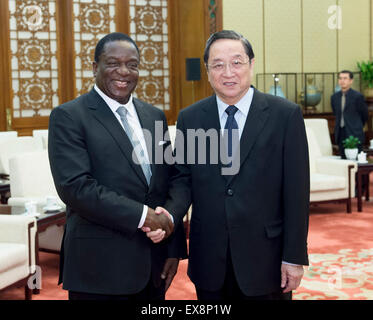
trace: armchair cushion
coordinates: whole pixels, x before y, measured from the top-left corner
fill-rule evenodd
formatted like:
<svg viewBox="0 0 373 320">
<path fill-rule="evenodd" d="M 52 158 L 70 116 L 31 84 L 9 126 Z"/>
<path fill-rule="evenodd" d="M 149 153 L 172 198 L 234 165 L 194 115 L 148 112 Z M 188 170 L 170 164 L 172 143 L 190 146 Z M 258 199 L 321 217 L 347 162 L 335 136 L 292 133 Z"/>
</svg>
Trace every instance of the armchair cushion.
<svg viewBox="0 0 373 320">
<path fill-rule="evenodd" d="M 314 133 L 317 142 L 322 156 L 332 156 L 333 154 L 333 149 L 331 141 L 329 129 L 327 120 L 322 118 L 315 118 L 313 119 L 306 119 L 304 120 L 306 128 L 311 128 Z"/>
<path fill-rule="evenodd" d="M 27 251 L 28 249 L 25 244 L 9 243 L 3 242 L 5 243 L 0 243 L 0 273 L 6 271 L 11 268 L 27 263 L 28 252 Z"/>
<path fill-rule="evenodd" d="M 0 141 L 0 173 L 10 174 L 9 165 L 9 159 L 16 155 L 27 152 L 31 152 L 41 150 L 43 150 L 43 143 L 40 137 L 36 138 L 32 137 L 17 137 L 15 138 L 10 138 L 5 141 Z"/>
<path fill-rule="evenodd" d="M 328 175 L 324 174 L 315 173 L 310 176 L 310 188 L 312 192 L 318 191 L 333 190 L 342 189 L 346 188 L 346 180 L 344 177 Z"/>
<path fill-rule="evenodd" d="M 50 168 L 48 154 L 46 150 L 41 151 L 21 154 L 11 158 L 9 163 L 10 169 L 10 182 L 11 196 L 8 200 L 8 205 L 24 205 L 26 202 L 31 200 L 36 201 L 39 207 L 44 207 L 46 204 L 46 200 L 47 196 L 56 196 L 58 204 L 65 208 L 65 204 L 60 199 L 55 188 Z M 46 230 L 39 233 L 39 248 L 60 251 L 63 234 L 63 226 L 51 226 Z"/>
<path fill-rule="evenodd" d="M 42 129 L 38 130 L 33 130 L 33 137 L 39 138 L 41 139 L 43 144 L 43 148 L 46 149 L 48 148 L 48 129 Z"/>
<path fill-rule="evenodd" d="M 355 194 L 355 173 L 357 169 L 356 163 L 352 161 L 332 158 L 331 156 L 325 156 L 323 155 L 314 131 L 310 126 L 306 126 L 306 130 L 309 152 L 310 178 L 310 201 L 312 202 L 344 199 L 350 201 Z M 348 169 L 350 165 L 352 165 L 352 170 Z"/>
<path fill-rule="evenodd" d="M 58 196 L 57 195 L 50 169 L 48 154 L 46 150 L 41 151 L 25 153 L 17 155 L 11 158 L 9 162 L 10 174 L 10 182 L 11 198 L 45 198 L 50 195 Z"/>
</svg>

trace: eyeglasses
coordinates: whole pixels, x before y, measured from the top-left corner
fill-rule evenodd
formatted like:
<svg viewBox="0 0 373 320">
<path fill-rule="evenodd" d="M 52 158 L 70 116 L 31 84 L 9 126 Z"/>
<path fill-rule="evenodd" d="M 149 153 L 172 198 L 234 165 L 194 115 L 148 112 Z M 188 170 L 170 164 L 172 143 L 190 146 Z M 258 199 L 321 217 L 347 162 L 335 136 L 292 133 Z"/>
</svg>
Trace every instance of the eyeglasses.
<svg viewBox="0 0 373 320">
<path fill-rule="evenodd" d="M 239 70 L 243 68 L 243 66 L 251 62 L 249 60 L 245 62 L 241 60 L 237 59 L 234 60 L 230 61 L 229 63 L 223 62 L 219 62 L 207 65 L 208 67 L 209 68 L 215 72 L 220 72 L 226 69 L 226 66 L 229 65 L 231 70 Z"/>
</svg>

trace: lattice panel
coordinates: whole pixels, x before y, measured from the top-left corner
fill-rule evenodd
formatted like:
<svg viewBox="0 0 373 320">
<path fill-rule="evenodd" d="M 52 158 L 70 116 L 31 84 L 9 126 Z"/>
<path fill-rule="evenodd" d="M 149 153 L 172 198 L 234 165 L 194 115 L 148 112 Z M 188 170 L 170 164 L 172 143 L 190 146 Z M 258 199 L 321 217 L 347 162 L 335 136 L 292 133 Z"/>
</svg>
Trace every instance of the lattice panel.
<svg viewBox="0 0 373 320">
<path fill-rule="evenodd" d="M 95 81 L 93 76 L 92 67 L 92 62 L 94 59 L 94 52 L 97 41 L 107 34 L 116 31 L 115 18 L 115 0 L 73 0 L 74 22 L 74 37 L 76 58 L 75 59 L 76 81 L 77 94 L 80 95 L 89 91 L 93 86 Z"/>
<path fill-rule="evenodd" d="M 136 91 L 136 95 L 140 98 L 164 110 L 170 110 L 169 62 L 168 53 L 169 42 L 168 33 L 168 0 L 130 0 L 130 35 L 136 42 L 139 47 L 141 55 L 140 72 L 140 79 Z"/>
<path fill-rule="evenodd" d="M 212 34 L 218 31 L 217 28 L 217 13 L 218 7 L 216 1 L 217 0 L 210 0 L 209 5 L 210 26 L 210 34 Z"/>
<path fill-rule="evenodd" d="M 51 109 L 59 104 L 58 91 L 57 39 L 56 28 L 56 0 L 9 0 L 11 62 L 13 97 L 13 117 L 18 118 L 38 116 L 49 116 Z"/>
</svg>

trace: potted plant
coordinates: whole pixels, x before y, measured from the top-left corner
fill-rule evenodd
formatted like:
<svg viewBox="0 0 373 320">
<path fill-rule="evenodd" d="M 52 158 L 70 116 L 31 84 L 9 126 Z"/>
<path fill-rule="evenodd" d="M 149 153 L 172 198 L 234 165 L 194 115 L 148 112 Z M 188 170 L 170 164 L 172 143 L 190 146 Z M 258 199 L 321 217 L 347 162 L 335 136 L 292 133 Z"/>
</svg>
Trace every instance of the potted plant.
<svg viewBox="0 0 373 320">
<path fill-rule="evenodd" d="M 373 61 L 361 61 L 363 62 L 358 62 L 357 65 L 361 74 L 361 79 L 364 86 L 365 87 L 364 94 L 367 97 L 373 97 Z"/>
<path fill-rule="evenodd" d="M 344 151 L 345 151 L 346 158 L 350 160 L 356 160 L 358 152 L 358 147 L 360 143 L 360 141 L 358 138 L 351 135 L 349 137 L 342 141 L 343 145 L 345 149 Z"/>
</svg>

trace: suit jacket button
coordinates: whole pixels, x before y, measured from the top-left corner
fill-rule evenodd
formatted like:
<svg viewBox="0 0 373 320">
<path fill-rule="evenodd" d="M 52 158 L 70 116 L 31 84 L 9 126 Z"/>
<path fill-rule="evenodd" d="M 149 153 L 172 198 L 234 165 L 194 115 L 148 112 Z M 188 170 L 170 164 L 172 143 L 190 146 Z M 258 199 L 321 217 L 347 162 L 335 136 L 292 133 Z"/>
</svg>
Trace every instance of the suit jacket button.
<svg viewBox="0 0 373 320">
<path fill-rule="evenodd" d="M 227 195 L 229 196 L 233 196 L 234 192 L 232 189 L 228 189 L 227 191 Z"/>
</svg>

